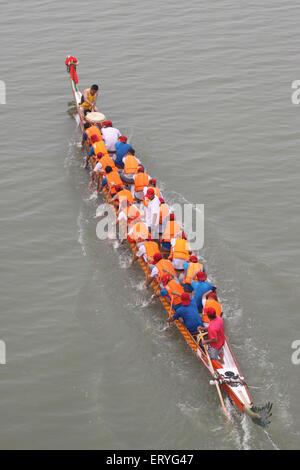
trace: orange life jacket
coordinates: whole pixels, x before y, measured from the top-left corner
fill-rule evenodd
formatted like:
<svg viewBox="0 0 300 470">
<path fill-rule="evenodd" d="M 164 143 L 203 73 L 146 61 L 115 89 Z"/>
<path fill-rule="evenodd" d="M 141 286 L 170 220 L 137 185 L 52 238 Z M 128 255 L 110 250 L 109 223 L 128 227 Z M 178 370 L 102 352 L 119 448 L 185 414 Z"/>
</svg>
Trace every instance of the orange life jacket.
<svg viewBox="0 0 300 470">
<path fill-rule="evenodd" d="M 177 281 L 174 279 L 173 279 L 168 282 L 168 283 L 165 287 L 165 288 L 168 292 L 171 299 L 173 297 L 173 305 L 177 306 L 180 302 L 181 304 L 181 296 L 183 292 L 184 294 L 184 289 L 182 285 Z M 175 294 L 173 296 L 172 292 L 173 291 L 175 291 L 180 293 L 180 296 L 179 296 Z"/>
<path fill-rule="evenodd" d="M 133 204 L 134 200 L 134 199 L 130 191 L 125 189 L 122 189 L 122 190 L 118 192 L 118 197 L 119 203 L 123 198 L 123 200 L 126 199 L 131 204 Z"/>
<path fill-rule="evenodd" d="M 90 140 L 92 135 L 97 135 L 97 136 L 101 142 L 103 139 L 101 132 L 97 126 L 92 126 L 86 129 L 85 128 L 85 132 Z"/>
<path fill-rule="evenodd" d="M 129 222 L 139 217 L 140 217 L 140 213 L 138 209 L 133 205 L 131 205 L 122 210 L 122 212 L 126 215 L 127 219 Z"/>
<path fill-rule="evenodd" d="M 140 172 L 138 173 L 137 173 L 134 179 L 135 187 L 135 192 L 142 191 L 143 191 L 144 187 L 149 185 L 148 184 L 149 180 L 149 176 L 146 173 Z"/>
<path fill-rule="evenodd" d="M 181 227 L 179 223 L 176 221 L 172 220 L 167 222 L 165 230 L 162 237 L 162 241 L 169 242 L 170 242 L 172 238 L 176 237 L 181 231 Z"/>
<path fill-rule="evenodd" d="M 138 161 L 134 155 L 128 154 L 127 154 L 124 160 L 124 173 L 127 174 L 133 174 L 137 173 L 138 165 L 139 165 Z"/>
<path fill-rule="evenodd" d="M 189 243 L 184 239 L 177 239 L 176 238 L 174 247 L 171 248 L 170 258 L 177 258 L 186 260 L 190 258 L 189 249 Z"/>
<path fill-rule="evenodd" d="M 105 155 L 109 156 L 105 145 L 103 141 L 99 142 L 96 142 L 92 144 L 96 158 L 99 152 L 103 153 Z"/>
<path fill-rule="evenodd" d="M 139 222 L 134 225 L 131 233 L 127 235 L 128 240 L 132 242 L 140 242 L 146 240 L 150 237 L 150 233 L 146 224 L 142 222 Z"/>
<path fill-rule="evenodd" d="M 112 172 L 105 174 L 106 179 L 110 190 L 114 187 L 113 186 L 119 185 L 123 186 L 123 183 L 117 171 L 112 171 Z"/>
<path fill-rule="evenodd" d="M 160 251 L 157 243 L 152 241 L 146 241 L 144 244 L 145 249 L 146 251 L 146 255 L 149 263 L 152 264 L 153 262 L 153 257 L 155 253 L 159 253 L 159 251 Z"/>
<path fill-rule="evenodd" d="M 197 262 L 197 263 L 190 262 L 186 273 L 186 276 L 183 282 L 185 285 L 186 283 L 190 284 L 193 276 L 198 272 L 203 272 L 203 264 Z"/>
<path fill-rule="evenodd" d="M 170 210 L 168 206 L 166 205 L 168 204 L 162 203 L 160 206 L 160 216 L 159 223 L 162 224 L 164 218 L 167 217 L 170 212 Z"/>
<path fill-rule="evenodd" d="M 102 170 L 105 171 L 106 166 L 111 166 L 111 167 L 114 171 L 116 168 L 115 164 L 112 158 L 108 155 L 104 155 L 99 161 L 100 162 L 102 166 Z"/>
<path fill-rule="evenodd" d="M 215 309 L 216 313 L 217 316 L 221 316 L 222 311 L 222 307 L 220 303 L 214 299 L 210 298 L 208 298 L 205 303 L 204 312 L 207 307 L 212 307 Z M 206 313 L 203 313 L 202 320 L 203 322 L 208 323 L 210 322 L 210 320 Z"/>
<path fill-rule="evenodd" d="M 174 268 L 172 264 L 169 260 L 165 259 L 162 259 L 155 264 L 159 272 L 159 277 L 161 278 L 164 274 L 168 274 L 167 272 L 163 271 L 164 268 L 168 269 L 168 271 L 172 272 L 176 277 L 176 273 Z"/>
</svg>

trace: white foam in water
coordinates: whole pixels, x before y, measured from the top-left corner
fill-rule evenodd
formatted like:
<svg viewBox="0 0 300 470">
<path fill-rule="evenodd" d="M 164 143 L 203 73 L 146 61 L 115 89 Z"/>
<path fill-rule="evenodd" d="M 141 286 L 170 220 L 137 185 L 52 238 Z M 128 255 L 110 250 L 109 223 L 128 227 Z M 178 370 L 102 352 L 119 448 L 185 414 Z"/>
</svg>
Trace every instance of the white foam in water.
<svg viewBox="0 0 300 470">
<path fill-rule="evenodd" d="M 79 228 L 79 234 L 78 241 L 82 249 L 82 252 L 85 257 L 87 253 L 86 252 L 84 241 L 84 235 L 83 237 L 84 231 L 84 223 L 83 218 L 84 218 L 82 210 L 81 210 L 77 219 L 77 224 Z"/>
</svg>

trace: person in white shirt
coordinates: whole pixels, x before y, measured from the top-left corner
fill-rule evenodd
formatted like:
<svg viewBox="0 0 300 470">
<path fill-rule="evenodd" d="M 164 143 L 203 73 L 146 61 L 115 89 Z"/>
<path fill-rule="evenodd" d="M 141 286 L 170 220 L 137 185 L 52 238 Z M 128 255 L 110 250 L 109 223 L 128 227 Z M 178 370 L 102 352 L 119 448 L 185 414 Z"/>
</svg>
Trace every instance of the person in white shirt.
<svg viewBox="0 0 300 470">
<path fill-rule="evenodd" d="M 148 199 L 148 203 L 145 207 L 146 217 L 146 224 L 151 235 L 153 239 L 159 239 L 159 227 L 160 205 L 160 199 L 156 196 L 153 188 L 148 188 L 146 195 Z"/>
<path fill-rule="evenodd" d="M 111 121 L 106 121 L 103 125 L 102 130 L 101 130 L 104 142 L 108 152 L 111 153 L 116 153 L 115 145 L 118 141 L 121 136 L 121 132 L 116 128 L 114 128 Z"/>
</svg>

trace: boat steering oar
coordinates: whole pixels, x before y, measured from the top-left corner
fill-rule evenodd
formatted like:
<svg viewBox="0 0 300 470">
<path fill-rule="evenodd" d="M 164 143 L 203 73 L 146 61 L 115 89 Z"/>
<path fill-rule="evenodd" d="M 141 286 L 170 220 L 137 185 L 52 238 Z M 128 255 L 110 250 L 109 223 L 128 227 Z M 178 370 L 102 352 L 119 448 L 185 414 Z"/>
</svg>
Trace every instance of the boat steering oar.
<svg viewBox="0 0 300 470">
<path fill-rule="evenodd" d="M 229 416 L 227 411 L 225 405 L 220 388 L 217 378 L 216 378 L 214 369 L 207 349 L 206 344 L 201 345 L 203 346 L 208 362 L 209 368 L 209 370 L 214 380 L 214 385 L 215 383 L 216 387 L 219 397 L 222 407 L 224 414 L 228 422 L 229 420 Z M 201 339 L 202 341 L 203 339 L 203 334 L 200 330 L 199 335 Z"/>
</svg>

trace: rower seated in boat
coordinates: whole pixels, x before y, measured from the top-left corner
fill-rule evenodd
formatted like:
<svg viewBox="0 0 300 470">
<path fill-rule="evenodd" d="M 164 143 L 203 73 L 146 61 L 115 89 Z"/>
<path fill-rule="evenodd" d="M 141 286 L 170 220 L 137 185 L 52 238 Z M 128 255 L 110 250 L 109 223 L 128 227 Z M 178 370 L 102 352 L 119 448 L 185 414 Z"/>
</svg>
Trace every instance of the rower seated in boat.
<svg viewBox="0 0 300 470">
<path fill-rule="evenodd" d="M 98 112 L 98 109 L 96 105 L 96 101 L 98 97 L 98 93 L 99 87 L 95 84 L 88 88 L 83 91 L 81 101 L 79 105 L 79 111 L 81 119 L 84 120 L 85 116 L 88 112 Z"/>
<path fill-rule="evenodd" d="M 119 141 L 115 143 L 116 155 L 115 162 L 116 166 L 120 169 L 123 169 L 124 167 L 123 159 L 128 152 L 132 149 L 131 145 L 127 143 L 127 137 L 125 136 L 119 136 Z"/>
<path fill-rule="evenodd" d="M 134 182 L 134 175 L 138 172 L 138 168 L 141 164 L 140 160 L 135 157 L 135 150 L 131 148 L 122 160 L 124 167 L 120 174 L 123 181 L 128 184 L 133 184 Z"/>
<path fill-rule="evenodd" d="M 161 238 L 161 243 L 162 247 L 166 252 L 170 252 L 171 248 L 171 241 L 174 237 L 175 239 L 179 238 L 182 238 L 182 230 L 180 224 L 175 220 L 175 216 L 174 212 L 169 214 L 169 219 L 166 224 L 166 226 Z"/>
<path fill-rule="evenodd" d="M 168 272 L 171 272 L 174 277 L 176 277 L 176 273 L 171 262 L 170 261 L 163 258 L 161 253 L 159 252 L 158 252 L 154 254 L 153 258 L 153 262 L 154 266 L 151 272 L 146 281 L 146 287 L 148 287 L 152 281 L 152 280 L 156 280 L 162 287 L 161 280 L 162 276 L 167 272 L 164 270 L 168 270 Z"/>
<path fill-rule="evenodd" d="M 216 289 L 216 287 L 212 284 L 208 282 L 207 281 L 207 276 L 205 272 L 204 272 L 198 271 L 200 272 L 195 273 L 191 280 L 191 287 L 194 294 L 194 298 L 197 304 L 199 313 L 202 313 L 203 306 L 202 301 L 203 296 L 208 293 L 208 292 Z M 203 322 L 203 317 L 202 320 Z"/>
<path fill-rule="evenodd" d="M 151 235 L 146 224 L 143 222 L 137 222 L 129 231 L 127 235 L 127 237 L 128 241 L 132 243 L 136 243 L 137 248 L 145 241 L 151 239 Z"/>
<path fill-rule="evenodd" d="M 98 191 L 100 192 L 106 187 L 109 189 L 111 197 L 112 195 L 113 197 L 116 193 L 116 186 L 120 186 L 123 187 L 123 183 L 118 173 L 117 169 L 113 170 L 114 169 L 110 166 L 106 166 L 105 169 L 105 174 L 99 187 Z"/>
<path fill-rule="evenodd" d="M 166 227 L 167 222 L 169 219 L 170 209 L 168 205 L 167 205 L 162 197 L 159 198 L 161 204 L 160 205 L 159 224 L 159 234 L 161 235 L 163 234 Z"/>
<path fill-rule="evenodd" d="M 121 136 L 121 132 L 117 128 L 113 127 L 112 121 L 105 121 L 102 126 L 102 134 L 104 142 L 108 152 L 112 154 L 116 154 L 116 149 L 115 145 L 118 141 Z"/>
<path fill-rule="evenodd" d="M 197 272 L 202 271 L 200 272 L 205 272 L 205 268 L 204 268 L 203 264 L 199 263 L 198 259 L 196 255 L 191 255 L 188 261 L 187 261 L 183 264 L 184 272 L 184 279 L 182 283 L 184 287 L 187 292 L 192 292 L 192 285 L 191 287 L 192 278 L 196 281 L 195 277 L 194 276 Z"/>
<path fill-rule="evenodd" d="M 83 146 L 85 142 L 89 145 L 93 145 L 91 144 L 93 143 L 91 139 L 92 135 L 96 135 L 98 137 L 99 141 L 102 141 L 103 139 L 101 132 L 98 126 L 96 125 L 91 125 L 90 123 L 86 122 L 84 125 L 83 133 L 82 138 L 82 146 Z"/>
<path fill-rule="evenodd" d="M 97 159 L 97 155 L 100 153 L 105 154 L 103 155 L 109 156 L 109 155 L 105 146 L 104 142 L 100 140 L 98 136 L 94 133 L 91 137 L 91 141 L 92 143 L 86 158 L 85 168 L 87 168 L 90 160 L 94 161 Z"/>
<path fill-rule="evenodd" d="M 134 183 L 134 196 L 136 200 L 140 202 L 143 201 L 144 192 L 144 188 L 148 186 L 150 178 L 150 177 L 146 172 L 145 174 L 144 168 L 143 166 L 139 166 L 136 175 L 135 173 L 133 177 Z"/>
<path fill-rule="evenodd" d="M 161 278 L 161 282 L 163 286 L 159 293 L 153 294 L 152 298 L 159 296 L 166 297 L 170 302 L 175 311 L 182 306 L 181 300 L 181 296 L 184 292 L 184 290 L 178 279 L 174 277 L 170 278 L 169 274 L 165 273 Z"/>
<path fill-rule="evenodd" d="M 209 324 L 210 320 L 208 315 L 207 314 L 207 309 L 212 308 L 215 310 L 217 316 L 220 317 L 223 315 L 222 306 L 218 299 L 217 293 L 212 289 L 208 291 L 203 295 L 202 299 L 203 311 L 202 320 L 206 328 Z"/>
<path fill-rule="evenodd" d="M 96 163 L 92 171 L 91 172 L 91 182 L 89 186 L 89 190 L 93 188 L 96 177 L 98 177 L 98 185 L 97 189 L 99 192 L 100 181 L 101 183 L 101 178 L 105 173 L 105 169 L 108 165 L 109 166 L 115 171 L 117 170 L 112 159 L 109 155 L 105 155 L 101 152 L 98 152 L 97 157 Z"/>
<path fill-rule="evenodd" d="M 207 339 L 202 339 L 202 345 L 207 345 L 208 352 L 211 359 L 215 360 L 223 364 L 223 360 L 224 354 L 223 348 L 225 341 L 224 323 L 222 318 L 216 314 L 216 310 L 212 307 L 206 309 L 207 316 L 209 317 L 209 324 L 207 328 Z"/>
<path fill-rule="evenodd" d="M 141 258 L 148 264 L 148 268 L 152 270 L 154 266 L 153 261 L 154 255 L 159 252 L 159 247 L 157 243 L 152 240 L 151 236 L 150 235 L 149 239 L 141 243 L 137 249 L 134 253 L 131 265 L 132 263 L 133 265 L 137 258 Z"/>
<path fill-rule="evenodd" d="M 180 320 L 185 326 L 192 335 L 197 335 L 199 327 L 203 328 L 203 324 L 200 315 L 199 315 L 196 303 L 194 299 L 190 299 L 188 292 L 183 292 L 181 296 L 181 305 L 175 312 L 172 317 L 168 317 L 168 325 L 175 320 Z"/>
<path fill-rule="evenodd" d="M 118 207 L 121 201 L 124 200 L 128 201 L 131 205 L 132 204 L 134 203 L 134 199 L 131 192 L 123 187 L 119 185 L 118 184 L 115 188 L 116 190 L 116 194 L 107 202 L 112 203 Z"/>
<path fill-rule="evenodd" d="M 189 244 L 186 238 L 186 236 L 184 232 L 182 232 L 182 238 L 172 238 L 171 241 L 171 247 L 170 254 L 168 259 L 171 260 L 172 263 L 176 271 L 183 271 L 184 267 L 184 263 L 190 258 L 190 252 L 191 252 Z"/>
<path fill-rule="evenodd" d="M 118 223 L 122 224 L 122 230 L 127 234 L 131 227 L 138 222 L 140 222 L 141 218 L 141 214 L 137 207 L 129 202 L 128 199 L 125 198 L 120 200 L 119 213 L 118 217 L 117 222 Z"/>
</svg>

